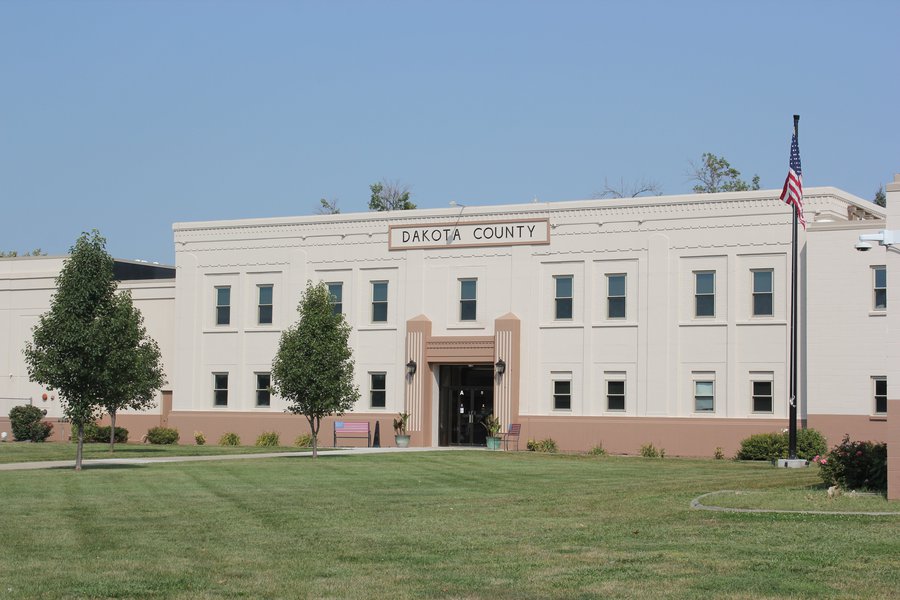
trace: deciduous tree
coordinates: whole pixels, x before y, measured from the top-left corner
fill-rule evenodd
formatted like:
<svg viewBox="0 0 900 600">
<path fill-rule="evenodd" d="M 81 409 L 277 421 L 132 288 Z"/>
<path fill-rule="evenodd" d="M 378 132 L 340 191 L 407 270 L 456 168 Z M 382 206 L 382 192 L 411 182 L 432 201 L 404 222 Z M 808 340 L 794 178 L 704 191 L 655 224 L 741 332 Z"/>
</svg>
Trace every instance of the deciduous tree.
<svg viewBox="0 0 900 600">
<path fill-rule="evenodd" d="M 341 212 L 337 205 L 338 202 L 337 199 L 332 199 L 320 198 L 320 206 L 316 209 L 317 214 L 340 214 Z"/>
<path fill-rule="evenodd" d="M 341 313 L 334 314 L 332 297 L 324 283 L 313 284 L 309 282 L 299 304 L 299 320 L 282 334 L 278 351 L 272 363 L 272 389 L 288 402 L 288 411 L 305 416 L 309 423 L 312 436 L 313 457 L 317 457 L 317 443 L 321 420 L 332 415 L 339 415 L 350 409 L 359 398 L 359 392 L 353 382 L 354 363 L 348 342 L 350 329 Z"/>
<path fill-rule="evenodd" d="M 760 188 L 758 175 L 754 175 L 750 184 L 740 178 L 741 172 L 730 165 L 726 158 L 717 156 L 711 153 L 703 153 L 699 165 L 690 160 L 690 169 L 688 173 L 690 180 L 698 182 L 693 188 L 694 193 L 712 193 L 756 190 Z"/>
<path fill-rule="evenodd" d="M 409 186 L 398 182 L 383 181 L 376 183 L 370 185 L 371 196 L 368 209 L 376 211 L 407 210 L 415 209 L 416 205 L 410 201 L 410 191 Z"/>
</svg>

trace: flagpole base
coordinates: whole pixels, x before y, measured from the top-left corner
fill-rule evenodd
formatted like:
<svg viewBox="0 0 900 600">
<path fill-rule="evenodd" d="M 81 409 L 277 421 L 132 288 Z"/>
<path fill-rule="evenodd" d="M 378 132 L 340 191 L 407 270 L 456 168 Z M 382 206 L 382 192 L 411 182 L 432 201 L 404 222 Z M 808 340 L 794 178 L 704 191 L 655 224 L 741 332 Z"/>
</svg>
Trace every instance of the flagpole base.
<svg viewBox="0 0 900 600">
<path fill-rule="evenodd" d="M 778 459 L 773 461 L 773 465 L 779 468 L 805 468 L 809 466 L 809 461 L 802 459 Z"/>
</svg>

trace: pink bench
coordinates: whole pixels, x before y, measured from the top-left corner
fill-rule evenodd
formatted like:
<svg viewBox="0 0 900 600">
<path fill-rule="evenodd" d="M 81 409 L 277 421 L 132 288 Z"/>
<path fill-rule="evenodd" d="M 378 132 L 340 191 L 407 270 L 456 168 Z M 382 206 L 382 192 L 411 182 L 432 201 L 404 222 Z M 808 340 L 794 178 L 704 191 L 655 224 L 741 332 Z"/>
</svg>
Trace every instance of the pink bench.
<svg viewBox="0 0 900 600">
<path fill-rule="evenodd" d="M 334 446 L 337 447 L 337 442 L 339 437 L 348 437 L 354 439 L 360 439 L 365 438 L 367 442 L 367 447 L 371 446 L 370 428 L 368 422 L 335 421 L 334 426 Z"/>
</svg>

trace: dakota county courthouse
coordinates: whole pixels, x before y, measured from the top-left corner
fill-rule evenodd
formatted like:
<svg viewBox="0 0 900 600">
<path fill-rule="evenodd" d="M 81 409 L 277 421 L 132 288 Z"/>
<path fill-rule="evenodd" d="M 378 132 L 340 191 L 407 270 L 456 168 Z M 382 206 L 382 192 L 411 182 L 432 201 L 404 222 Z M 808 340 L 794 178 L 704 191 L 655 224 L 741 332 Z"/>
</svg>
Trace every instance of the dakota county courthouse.
<svg viewBox="0 0 900 600">
<path fill-rule="evenodd" d="M 712 456 L 717 446 L 732 454 L 743 436 L 787 427 L 791 240 L 791 212 L 773 189 L 747 192 L 558 202 L 174 224 L 175 268 L 117 260 L 119 288 L 130 290 L 163 354 L 168 382 L 152 412 L 121 415 L 120 422 L 136 440 L 150 427 L 163 424 L 180 429 L 182 443 L 190 443 L 195 430 L 215 441 L 223 432 L 236 431 L 247 444 L 263 431 L 277 431 L 285 441 L 308 429 L 304 418 L 284 413 L 285 402 L 268 392 L 270 367 L 282 330 L 298 319 L 296 307 L 307 280 L 326 282 L 350 326 L 360 400 L 345 420 L 380 422 L 382 445 L 392 445 L 391 420 L 400 411 L 411 413 L 412 445 L 482 445 L 485 431 L 477 423 L 493 411 L 504 424 L 521 423 L 523 439 L 553 437 L 563 450 L 585 450 L 600 442 L 611 452 L 634 453 L 649 441 L 675 455 Z M 888 439 L 887 264 L 896 252 L 876 244 L 868 253 L 854 250 L 859 235 L 886 230 L 886 210 L 840 190 L 824 187 L 805 189 L 806 231 L 800 230 L 799 317 L 799 415 L 803 425 L 821 430 L 833 445 L 847 432 L 854 438 Z M 22 349 L 41 313 L 47 310 L 64 257 L 0 258 L 0 429 L 8 430 L 8 408 L 31 401 L 55 421 L 62 414 L 56 394 L 28 380 Z M 888 186 L 888 207 L 900 205 L 900 178 Z M 331 443 L 331 421 L 322 425 L 322 444 Z M 68 435 L 68 424 L 58 422 L 53 436 Z"/>
</svg>

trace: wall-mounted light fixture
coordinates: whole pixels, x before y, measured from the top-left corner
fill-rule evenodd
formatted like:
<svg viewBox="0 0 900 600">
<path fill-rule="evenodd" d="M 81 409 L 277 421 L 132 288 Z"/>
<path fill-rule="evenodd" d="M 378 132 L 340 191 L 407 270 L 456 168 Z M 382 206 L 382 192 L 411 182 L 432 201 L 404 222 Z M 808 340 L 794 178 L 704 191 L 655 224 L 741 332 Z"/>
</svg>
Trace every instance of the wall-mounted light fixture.
<svg viewBox="0 0 900 600">
<path fill-rule="evenodd" d="M 502 376 L 505 372 L 506 368 L 506 363 L 501 357 L 495 364 L 495 371 L 498 376 Z"/>
<path fill-rule="evenodd" d="M 411 359 L 406 365 L 406 370 L 408 375 L 411 377 L 415 375 L 417 368 L 417 363 L 413 360 Z"/>
</svg>

